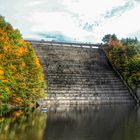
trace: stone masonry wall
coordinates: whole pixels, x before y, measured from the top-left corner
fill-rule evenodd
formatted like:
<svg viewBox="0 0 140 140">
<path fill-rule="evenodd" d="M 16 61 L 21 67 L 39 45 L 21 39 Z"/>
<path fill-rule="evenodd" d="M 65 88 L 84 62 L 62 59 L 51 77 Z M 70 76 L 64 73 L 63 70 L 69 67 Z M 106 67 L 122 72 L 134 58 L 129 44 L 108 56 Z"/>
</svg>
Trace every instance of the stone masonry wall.
<svg viewBox="0 0 140 140">
<path fill-rule="evenodd" d="M 128 103 L 133 102 L 132 98 L 130 95 L 128 90 L 125 86 L 121 80 L 117 75 L 112 69 L 108 63 L 104 54 L 100 48 L 83 48 L 78 46 L 72 47 L 71 45 L 55 44 L 55 45 L 44 43 L 43 44 L 39 43 L 31 43 L 36 52 L 39 58 L 44 71 L 45 77 L 48 85 L 47 90 L 47 95 L 45 99 L 45 104 L 98 104 L 121 103 Z"/>
</svg>

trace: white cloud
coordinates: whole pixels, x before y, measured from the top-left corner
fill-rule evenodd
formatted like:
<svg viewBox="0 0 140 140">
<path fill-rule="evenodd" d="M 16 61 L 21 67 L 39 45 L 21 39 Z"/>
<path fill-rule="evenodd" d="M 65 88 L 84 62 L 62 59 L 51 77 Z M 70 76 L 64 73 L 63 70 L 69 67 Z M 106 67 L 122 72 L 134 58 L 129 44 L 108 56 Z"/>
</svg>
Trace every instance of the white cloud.
<svg viewBox="0 0 140 140">
<path fill-rule="evenodd" d="M 133 9 L 129 9 L 129 11 L 125 13 L 118 17 L 116 17 L 118 8 L 116 8 L 124 5 L 124 9 L 126 3 L 135 3 L 137 4 L 135 0 L 110 0 L 106 1 L 100 0 L 46 0 L 9 0 L 0 0 L 1 5 L 0 6 L 0 13 L 7 18 L 5 19 L 10 22 L 15 28 L 19 28 L 25 38 L 39 38 L 38 33 L 56 32 L 60 32 L 65 35 L 77 40 L 86 41 L 100 41 L 103 36 L 108 33 L 115 33 L 119 36 L 122 37 L 140 30 L 140 20 L 138 20 L 140 7 L 139 5 Z M 115 16 L 104 18 L 108 10 L 112 15 L 114 14 Z M 115 14 L 111 12 L 115 9 Z M 87 29 L 90 25 L 90 30 Z M 86 25 L 87 23 L 87 27 L 85 27 Z"/>
<path fill-rule="evenodd" d="M 137 31 L 140 30 L 140 20 L 138 20 L 139 14 L 140 5 L 138 5 L 138 6 L 131 10 L 127 12 L 123 15 L 119 17 L 115 17 L 110 20 L 108 20 L 108 22 L 103 25 L 99 27 L 94 31 L 95 33 L 96 35 L 97 33 L 98 39 L 101 39 L 102 36 L 108 33 L 114 33 L 118 35 L 118 37 L 127 37 L 127 35 L 131 33 L 132 31 L 132 33 Z"/>
</svg>

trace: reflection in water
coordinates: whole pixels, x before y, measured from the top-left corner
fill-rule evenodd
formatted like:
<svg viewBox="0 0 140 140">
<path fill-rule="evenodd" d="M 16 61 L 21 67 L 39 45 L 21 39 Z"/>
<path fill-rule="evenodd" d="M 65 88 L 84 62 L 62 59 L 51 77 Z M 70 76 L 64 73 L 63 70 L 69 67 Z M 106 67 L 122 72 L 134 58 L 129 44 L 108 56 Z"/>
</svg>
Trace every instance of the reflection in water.
<svg viewBox="0 0 140 140">
<path fill-rule="evenodd" d="M 47 115 L 37 111 L 33 112 L 28 112 L 24 113 L 20 111 L 16 111 L 11 114 L 10 117 L 2 118 L 1 116 L 0 121 L 0 140 L 41 140 L 46 124 Z"/>
<path fill-rule="evenodd" d="M 140 109 L 132 106 L 118 105 L 120 106 L 97 106 L 71 107 L 73 106 L 62 108 L 63 107 L 49 108 L 48 113 L 44 113 L 37 111 L 31 113 L 16 112 L 7 118 L 0 118 L 0 140 L 140 140 Z"/>
<path fill-rule="evenodd" d="M 117 130 L 114 134 L 112 138 L 112 140 L 140 140 L 140 108 L 136 108 L 136 109 L 131 112 L 131 113 L 122 123 L 117 129 Z"/>
</svg>

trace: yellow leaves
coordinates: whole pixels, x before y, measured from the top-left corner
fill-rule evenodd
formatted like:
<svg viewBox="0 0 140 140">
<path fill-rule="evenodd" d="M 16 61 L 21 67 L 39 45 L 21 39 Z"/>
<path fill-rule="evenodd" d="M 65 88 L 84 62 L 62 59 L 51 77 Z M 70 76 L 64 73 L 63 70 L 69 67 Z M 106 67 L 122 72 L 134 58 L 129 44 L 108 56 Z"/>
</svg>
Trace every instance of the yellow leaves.
<svg viewBox="0 0 140 140">
<path fill-rule="evenodd" d="M 38 58 L 36 57 L 34 61 L 35 64 L 37 69 L 41 68 L 40 67 L 40 64 Z"/>
<path fill-rule="evenodd" d="M 19 56 L 23 56 L 27 51 L 27 49 L 23 47 L 19 47 L 18 49 L 17 47 L 16 55 Z"/>
<path fill-rule="evenodd" d="M 25 67 L 26 65 L 25 61 L 24 63 L 23 61 L 21 64 L 22 67 Z"/>
<path fill-rule="evenodd" d="M 7 93 L 11 92 L 10 91 L 9 87 L 7 87 L 5 88 Z"/>
<path fill-rule="evenodd" d="M 44 79 L 44 75 L 42 73 L 40 76 L 40 80 L 43 81 Z"/>
<path fill-rule="evenodd" d="M 30 47 L 30 43 L 24 40 L 22 40 L 22 45 L 26 47 L 29 45 Z"/>
<path fill-rule="evenodd" d="M 4 76 L 4 71 L 2 70 L 0 70 L 0 80 L 4 83 L 5 83 Z"/>
<path fill-rule="evenodd" d="M 13 104 L 18 105 L 22 105 L 23 103 L 23 99 L 21 97 L 17 96 L 17 94 L 16 93 L 12 93 L 10 97 L 10 102 Z"/>
<path fill-rule="evenodd" d="M 14 116 L 12 117 L 16 117 L 16 118 L 22 115 L 24 113 L 20 110 L 16 111 L 14 111 L 12 115 Z"/>
<path fill-rule="evenodd" d="M 14 50 L 15 50 L 13 46 L 11 44 L 7 44 L 3 46 L 3 52 L 4 50 L 3 54 L 4 58 L 11 56 L 14 54 Z"/>
<path fill-rule="evenodd" d="M 6 83 L 9 82 L 5 79 L 1 81 L 4 83 Z"/>
<path fill-rule="evenodd" d="M 133 59 L 136 61 L 140 61 L 140 54 L 138 54 L 134 56 Z"/>
<path fill-rule="evenodd" d="M 3 75 L 4 73 L 4 71 L 2 70 L 0 70 L 0 75 Z"/>
<path fill-rule="evenodd" d="M 26 51 L 26 48 L 20 47 L 18 50 L 19 53 L 22 54 L 26 53 L 27 49 Z"/>
<path fill-rule="evenodd" d="M 11 46 L 5 45 L 7 46 L 4 46 L 3 50 L 5 51 L 9 51 L 10 47 Z"/>
<path fill-rule="evenodd" d="M 3 59 L 3 54 L 0 54 L 0 60 Z"/>
<path fill-rule="evenodd" d="M 0 81 L 1 79 L 2 83 L 6 84 L 4 83 L 7 83 L 7 80 L 5 79 L 4 72 L 1 68 L 0 71 Z"/>
<path fill-rule="evenodd" d="M 14 93 L 10 96 L 15 97 L 16 97 L 16 93 Z"/>
<path fill-rule="evenodd" d="M 116 68 L 120 68 L 121 64 L 120 66 L 120 60 L 121 59 L 117 58 L 113 60 L 115 61 L 113 62 L 116 67 Z"/>
<path fill-rule="evenodd" d="M 14 75 L 15 79 L 20 79 L 20 74 L 16 74 Z"/>
<path fill-rule="evenodd" d="M 140 72 L 138 72 L 134 74 L 135 78 L 136 76 L 139 81 L 140 79 Z"/>
<path fill-rule="evenodd" d="M 26 89 L 27 87 L 26 83 L 21 83 L 21 85 L 22 89 Z"/>
<path fill-rule="evenodd" d="M 109 59 L 112 60 L 113 55 L 112 54 L 110 51 L 108 54 Z"/>
<path fill-rule="evenodd" d="M 16 71 L 16 67 L 12 65 L 11 64 L 11 69 L 12 71 Z"/>
<path fill-rule="evenodd" d="M 8 45 L 9 39 L 6 33 L 2 31 L 4 30 L 0 29 L 0 47 L 3 47 L 1 49 L 6 45 Z"/>
<path fill-rule="evenodd" d="M 1 82 L 4 78 L 5 77 L 0 75 L 0 80 Z"/>
<path fill-rule="evenodd" d="M 21 97 L 16 97 L 15 101 L 18 103 L 22 102 L 23 101 Z"/>
</svg>

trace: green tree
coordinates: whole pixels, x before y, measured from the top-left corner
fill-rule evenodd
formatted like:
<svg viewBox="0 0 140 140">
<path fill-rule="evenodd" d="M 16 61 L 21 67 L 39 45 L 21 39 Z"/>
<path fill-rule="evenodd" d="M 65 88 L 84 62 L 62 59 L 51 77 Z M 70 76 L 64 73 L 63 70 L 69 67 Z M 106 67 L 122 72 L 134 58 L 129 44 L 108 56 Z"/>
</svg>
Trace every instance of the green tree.
<svg viewBox="0 0 140 140">
<path fill-rule="evenodd" d="M 136 88 L 138 84 L 140 81 L 140 54 L 138 54 L 136 55 L 128 61 L 127 67 L 126 70 L 126 74 L 127 80 L 129 84 L 135 92 L 136 90 Z"/>
<path fill-rule="evenodd" d="M 109 44 L 109 43 L 111 40 L 116 41 L 118 41 L 117 36 L 114 34 L 110 35 L 112 34 L 108 34 L 104 36 L 102 40 L 104 43 Z"/>
<path fill-rule="evenodd" d="M 128 58 L 130 58 L 134 56 L 135 55 L 140 53 L 140 44 L 137 39 L 136 37 L 135 39 L 129 38 L 125 38 L 127 39 L 123 39 L 122 38 L 121 43 L 126 46 L 126 51 Z"/>
</svg>

